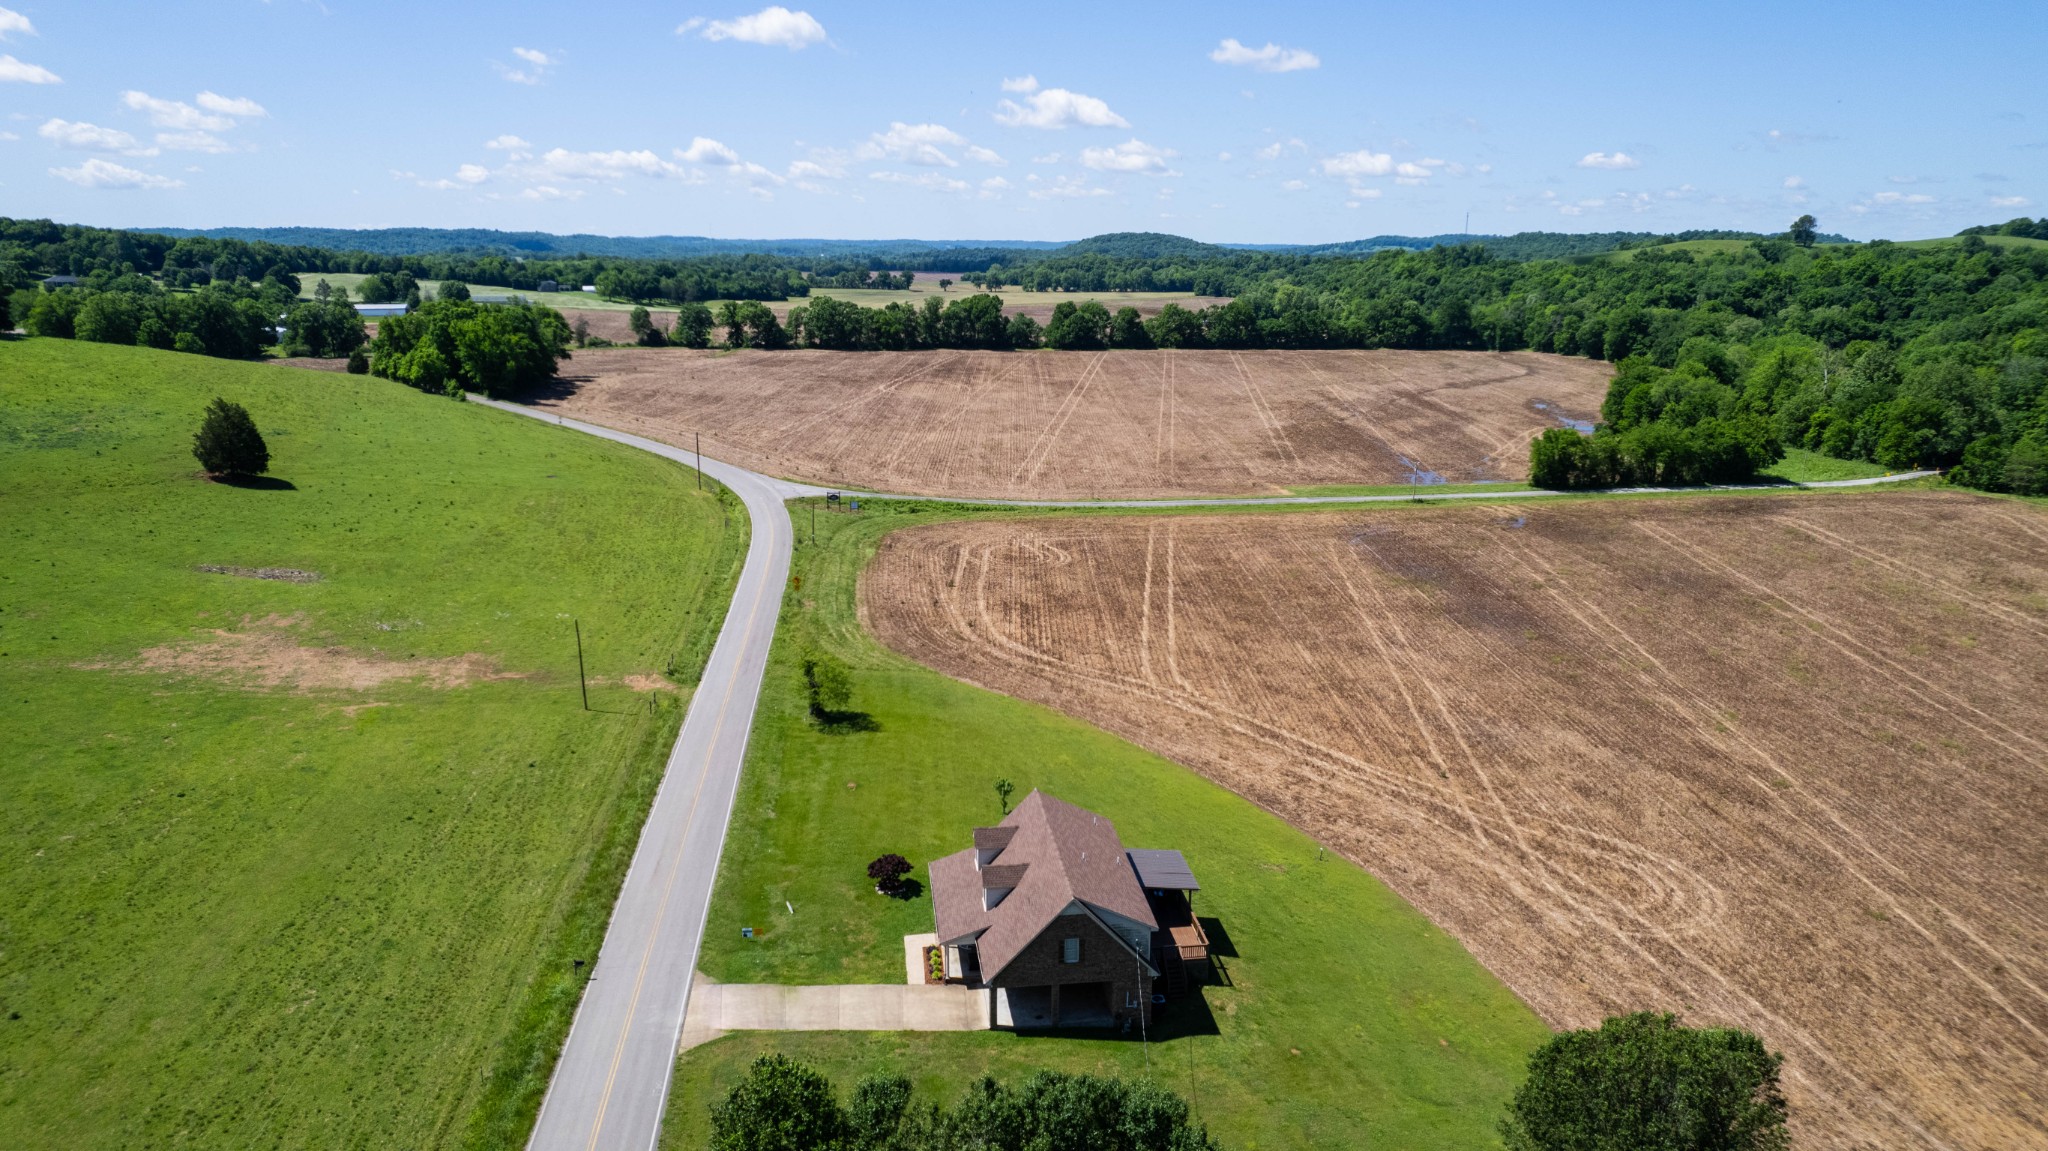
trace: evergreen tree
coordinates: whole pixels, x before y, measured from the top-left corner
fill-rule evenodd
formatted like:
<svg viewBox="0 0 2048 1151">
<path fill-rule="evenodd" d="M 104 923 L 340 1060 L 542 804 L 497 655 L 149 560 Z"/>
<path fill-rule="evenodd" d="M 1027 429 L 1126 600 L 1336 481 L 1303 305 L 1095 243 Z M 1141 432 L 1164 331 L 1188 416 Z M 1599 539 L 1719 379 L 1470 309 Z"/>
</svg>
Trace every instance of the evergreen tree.
<svg viewBox="0 0 2048 1151">
<path fill-rule="evenodd" d="M 217 397 L 207 408 L 200 427 L 194 438 L 193 453 L 207 473 L 215 475 L 248 476 L 262 474 L 268 470 L 269 458 L 267 446 L 248 411 L 239 404 Z"/>
</svg>

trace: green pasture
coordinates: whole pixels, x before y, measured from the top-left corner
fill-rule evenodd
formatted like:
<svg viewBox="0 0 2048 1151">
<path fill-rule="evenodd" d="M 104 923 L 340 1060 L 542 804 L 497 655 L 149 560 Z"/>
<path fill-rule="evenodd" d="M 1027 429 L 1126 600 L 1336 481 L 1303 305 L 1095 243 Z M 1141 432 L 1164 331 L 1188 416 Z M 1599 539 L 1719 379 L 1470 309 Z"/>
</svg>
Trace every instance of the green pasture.
<svg viewBox="0 0 2048 1151">
<path fill-rule="evenodd" d="M 800 1033 L 734 1034 L 684 1054 L 674 1081 L 664 1147 L 702 1147 L 708 1110 L 759 1052 L 779 1050 L 829 1069 L 845 1085 L 871 1070 L 908 1073 L 929 1099 L 949 1098 L 985 1071 L 1011 1077 L 1039 1067 L 1154 1076 L 1191 1096 L 1216 1133 L 1234 1148 L 1361 1146 L 1484 1147 L 1530 1051 L 1548 1035 L 1542 1023 L 1451 938 L 1357 866 L 1325 855 L 1306 835 L 1194 773 L 1085 724 L 1035 705 L 963 684 L 884 651 L 855 621 L 856 576 L 887 531 L 942 519 L 1046 515 L 892 500 L 860 515 L 820 513 L 817 545 L 808 543 L 808 510 L 754 731 L 699 967 L 723 982 L 893 982 L 903 979 L 901 936 L 932 929 L 929 896 L 896 902 L 876 894 L 863 869 L 878 854 L 900 851 L 918 867 L 969 844 L 971 827 L 1001 818 L 995 780 L 1010 778 L 1020 798 L 1034 786 L 1112 817 L 1128 845 L 1181 848 L 1203 885 L 1196 911 L 1218 920 L 1229 985 L 1207 987 L 1200 1003 L 1175 1005 L 1149 1037 Z M 854 708 L 870 716 L 874 730 L 825 733 L 809 720 L 797 662 L 811 648 L 832 651 L 854 668 Z"/>
<path fill-rule="evenodd" d="M 680 716 L 684 691 L 632 691 L 625 675 L 695 680 L 745 548 L 746 525 L 686 470 L 643 453 L 373 379 L 66 340 L 0 340 L 0 869 L 0 1148 L 502 1148 L 521 1144 L 579 991 L 571 960 L 593 955 Z M 188 449 L 202 408 L 216 395 L 247 405 L 272 449 L 272 483 L 234 487 L 201 479 Z M 460 687 L 404 676 L 361 688 L 260 683 L 266 657 L 317 670 L 352 659 L 393 669 L 466 655 L 481 678 Z M 168 667 L 166 660 L 240 635 L 272 640 L 221 667 Z M 296 583 L 198 571 L 199 564 L 316 571 L 319 582 Z M 581 708 L 573 622 L 581 622 L 591 710 Z"/>
<path fill-rule="evenodd" d="M 1805 483 L 1870 478 L 1893 474 L 1893 470 L 1871 462 L 1840 459 L 1804 449 L 1787 447 L 1783 459 L 1760 473 L 1763 477 L 1794 483 Z"/>
</svg>

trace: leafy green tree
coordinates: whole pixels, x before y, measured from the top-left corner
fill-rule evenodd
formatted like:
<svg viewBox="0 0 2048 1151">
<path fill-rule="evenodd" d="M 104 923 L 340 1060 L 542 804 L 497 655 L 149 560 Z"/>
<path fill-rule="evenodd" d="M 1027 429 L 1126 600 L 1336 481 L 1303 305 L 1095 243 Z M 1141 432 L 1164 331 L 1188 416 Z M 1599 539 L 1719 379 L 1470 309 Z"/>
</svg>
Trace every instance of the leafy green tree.
<svg viewBox="0 0 2048 1151">
<path fill-rule="evenodd" d="M 1039 347 L 1042 339 L 1040 326 L 1034 318 L 1027 314 L 1020 312 L 1010 317 L 1006 326 L 1006 339 L 1009 346 L 1016 349 L 1029 349 Z"/>
<path fill-rule="evenodd" d="M 555 376 L 559 360 L 567 358 L 571 331 L 560 313 L 540 305 L 485 305 L 456 301 L 432 301 L 407 314 L 382 320 L 372 347 L 371 373 L 408 384 L 422 390 L 457 396 L 470 389 L 498 396 L 538 385 Z"/>
<path fill-rule="evenodd" d="M 284 342 L 297 354 L 325 358 L 349 355 L 368 340 L 361 316 L 349 305 L 331 298 L 299 303 L 286 314 Z"/>
<path fill-rule="evenodd" d="M 711 1111 L 710 1151 L 840 1151 L 847 1132 L 847 1119 L 837 1101 L 829 1078 L 778 1053 L 757 1057 L 744 1078 Z"/>
<path fill-rule="evenodd" d="M 938 282 L 943 293 L 949 291 L 954 281 L 949 278 L 941 278 Z"/>
<path fill-rule="evenodd" d="M 1769 1052 L 1755 1035 L 1736 1029 L 1692 1029 L 1681 1026 L 1672 1014 L 1638 1013 L 1607 1019 L 1599 1029 L 1560 1033 L 1531 1056 L 1528 1077 L 1517 1091 L 1500 1128 L 1511 1151 L 1780 1151 L 1789 1146 L 1785 1101 L 1779 1089 L 1780 1055 Z"/>
<path fill-rule="evenodd" d="M 349 353 L 345 370 L 350 374 L 367 374 L 370 369 L 369 357 L 363 347 L 358 346 Z"/>
<path fill-rule="evenodd" d="M 1810 248 L 1815 244 L 1817 237 L 1817 220 L 1810 214 L 1803 214 L 1793 222 L 1788 231 L 1788 238 L 1796 245 L 1803 248 Z"/>
<path fill-rule="evenodd" d="M 1109 328 L 1108 343 L 1112 348 L 1149 348 L 1153 346 L 1151 335 L 1144 325 L 1141 315 L 1135 307 L 1123 306 L 1113 315 Z"/>
<path fill-rule="evenodd" d="M 801 672 L 805 685 L 812 718 L 822 719 L 834 713 L 844 711 L 850 702 L 852 693 L 851 673 L 845 664 L 830 654 L 822 651 L 814 651 L 806 654 L 802 661 Z"/>
<path fill-rule="evenodd" d="M 442 281 L 434 297 L 439 300 L 461 301 L 466 302 L 472 299 L 471 291 L 467 284 L 459 280 L 450 279 Z"/>
<path fill-rule="evenodd" d="M 1203 325 L 1200 315 L 1169 301 L 1145 325 L 1153 346 L 1164 348 L 1189 348 L 1203 346 Z"/>
<path fill-rule="evenodd" d="M 673 330 L 673 342 L 681 346 L 691 348 L 707 348 L 714 326 L 712 313 L 706 305 L 694 301 L 683 303 L 679 309 Z"/>
<path fill-rule="evenodd" d="M 847 1151 L 911 1151 L 926 1143 L 914 1129 L 918 1126 L 911 1111 L 912 1086 L 908 1078 L 901 1076 L 870 1075 L 858 1081 L 846 1105 Z"/>
<path fill-rule="evenodd" d="M 260 475 L 268 470 L 269 458 L 267 446 L 248 411 L 238 403 L 216 398 L 206 409 L 201 425 L 194 438 L 193 453 L 207 473 L 215 475 L 240 476 Z"/>
<path fill-rule="evenodd" d="M 629 313 L 629 329 L 634 333 L 636 341 L 640 346 L 657 347 L 666 344 L 665 334 L 652 322 L 649 311 L 643 306 L 636 305 Z"/>
</svg>

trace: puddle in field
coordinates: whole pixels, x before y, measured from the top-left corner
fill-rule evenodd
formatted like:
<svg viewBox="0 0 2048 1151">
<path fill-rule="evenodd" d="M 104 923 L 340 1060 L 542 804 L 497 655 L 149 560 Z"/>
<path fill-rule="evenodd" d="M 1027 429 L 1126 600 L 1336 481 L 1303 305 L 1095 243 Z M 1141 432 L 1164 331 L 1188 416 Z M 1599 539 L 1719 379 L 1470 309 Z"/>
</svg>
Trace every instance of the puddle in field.
<svg viewBox="0 0 2048 1151">
<path fill-rule="evenodd" d="M 1428 485 L 1447 483 L 1446 478 L 1436 471 L 1430 470 L 1404 456 L 1396 456 L 1408 473 L 1406 481 L 1411 484 Z"/>
<path fill-rule="evenodd" d="M 1546 401 L 1533 401 L 1532 405 L 1535 409 L 1546 413 L 1563 425 L 1567 426 L 1584 435 L 1592 434 L 1596 426 L 1595 422 L 1577 419 L 1564 415 Z"/>
</svg>

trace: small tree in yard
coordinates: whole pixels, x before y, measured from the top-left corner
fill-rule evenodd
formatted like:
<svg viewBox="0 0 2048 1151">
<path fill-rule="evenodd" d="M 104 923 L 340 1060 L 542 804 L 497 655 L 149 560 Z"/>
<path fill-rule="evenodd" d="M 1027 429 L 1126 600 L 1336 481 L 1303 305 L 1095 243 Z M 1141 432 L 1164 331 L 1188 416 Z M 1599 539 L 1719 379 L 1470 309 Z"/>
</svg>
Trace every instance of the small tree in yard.
<svg viewBox="0 0 2048 1151">
<path fill-rule="evenodd" d="M 888 853 L 868 864 L 867 875 L 876 881 L 877 892 L 892 898 L 904 894 L 907 886 L 903 878 L 913 869 L 909 861 L 899 854 Z"/>
<path fill-rule="evenodd" d="M 1769 1052 L 1759 1038 L 1740 1029 L 1684 1028 L 1673 1015 L 1644 1012 L 1607 1019 L 1599 1029 L 1560 1033 L 1530 1057 L 1529 1076 L 1514 1096 L 1500 1129 L 1511 1151 L 1780 1151 L 1789 1146 L 1785 1101 L 1779 1089 L 1780 1055 Z"/>
<path fill-rule="evenodd" d="M 349 374 L 367 374 L 370 366 L 369 357 L 363 347 L 359 346 L 350 352 L 347 360 L 346 369 Z"/>
<path fill-rule="evenodd" d="M 823 720 L 838 712 L 844 711 L 851 699 L 851 686 L 850 673 L 844 664 L 828 653 L 814 652 L 805 656 L 802 663 L 802 672 L 808 695 L 809 710 L 813 718 Z"/>
<path fill-rule="evenodd" d="M 193 453 L 208 474 L 232 476 L 254 476 L 268 471 L 269 456 L 266 444 L 247 410 L 239 404 L 217 398 L 207 409 L 200 428 L 194 439 Z"/>
</svg>

